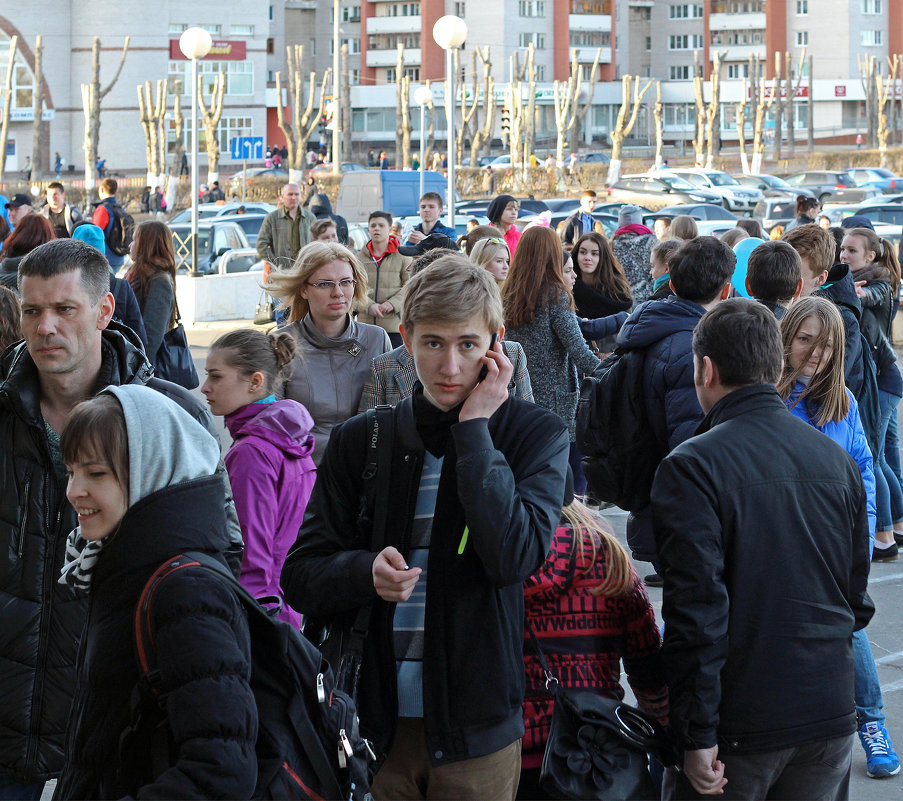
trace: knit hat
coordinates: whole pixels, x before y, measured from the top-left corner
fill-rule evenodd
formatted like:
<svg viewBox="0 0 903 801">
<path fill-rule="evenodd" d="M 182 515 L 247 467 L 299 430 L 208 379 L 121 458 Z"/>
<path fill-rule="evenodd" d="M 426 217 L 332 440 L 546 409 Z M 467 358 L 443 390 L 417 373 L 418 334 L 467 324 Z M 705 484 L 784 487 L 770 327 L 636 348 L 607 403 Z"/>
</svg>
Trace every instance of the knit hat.
<svg viewBox="0 0 903 801">
<path fill-rule="evenodd" d="M 860 228 L 866 228 L 874 231 L 874 227 L 872 221 L 868 218 L 862 215 L 854 215 L 845 219 L 841 223 L 841 228 L 845 229 Z"/>
<path fill-rule="evenodd" d="M 105 252 L 104 245 L 105 243 L 103 231 L 99 226 L 89 223 L 85 223 L 74 227 L 71 235 L 73 239 L 79 240 L 93 247 L 101 253 Z"/>
<path fill-rule="evenodd" d="M 643 218 L 642 211 L 636 205 L 626 205 L 621 207 L 618 213 L 618 228 L 633 224 L 643 225 Z"/>
<path fill-rule="evenodd" d="M 503 194 L 494 198 L 490 203 L 486 213 L 490 223 L 498 222 L 509 203 L 518 203 L 517 199 L 511 195 Z"/>
</svg>

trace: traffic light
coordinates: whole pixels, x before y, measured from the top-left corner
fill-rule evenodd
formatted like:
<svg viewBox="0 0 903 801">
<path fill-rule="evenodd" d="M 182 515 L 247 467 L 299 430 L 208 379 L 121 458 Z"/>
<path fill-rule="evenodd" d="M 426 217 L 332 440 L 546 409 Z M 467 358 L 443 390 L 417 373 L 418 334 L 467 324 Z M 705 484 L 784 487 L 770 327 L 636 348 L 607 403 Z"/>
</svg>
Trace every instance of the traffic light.
<svg viewBox="0 0 903 801">
<path fill-rule="evenodd" d="M 501 129 L 504 134 L 507 134 L 510 130 L 510 113 L 507 107 L 503 106 L 501 110 Z"/>
</svg>

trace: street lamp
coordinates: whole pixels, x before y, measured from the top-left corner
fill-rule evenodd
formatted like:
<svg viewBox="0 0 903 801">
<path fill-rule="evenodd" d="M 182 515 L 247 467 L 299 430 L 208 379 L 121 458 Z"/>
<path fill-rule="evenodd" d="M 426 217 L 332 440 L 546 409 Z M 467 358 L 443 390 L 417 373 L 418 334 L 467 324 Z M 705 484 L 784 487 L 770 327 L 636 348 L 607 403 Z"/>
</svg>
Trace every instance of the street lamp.
<svg viewBox="0 0 903 801">
<path fill-rule="evenodd" d="M 424 110 L 426 105 L 430 104 L 433 98 L 432 92 L 430 88 L 424 85 L 417 88 L 414 93 L 414 100 L 420 107 L 420 198 L 424 193 L 425 148 L 424 121 Z"/>
<path fill-rule="evenodd" d="M 446 15 L 438 19 L 433 27 L 433 37 L 437 45 L 446 52 L 446 76 L 447 80 L 446 91 L 447 136 L 448 185 L 447 192 L 448 220 L 449 227 L 454 227 L 455 176 L 454 151 L 455 134 L 454 127 L 455 103 L 455 78 L 453 64 L 453 51 L 463 45 L 467 35 L 467 26 L 463 19 L 453 15 Z"/>
<path fill-rule="evenodd" d="M 197 61 L 207 55 L 212 47 L 212 38 L 208 31 L 199 27 L 190 27 L 183 32 L 179 41 L 180 50 L 185 57 L 191 60 L 192 112 L 192 151 L 191 176 L 191 276 L 198 276 L 198 251 L 198 215 L 197 211 L 198 189 L 198 167 L 197 163 L 198 137 L 198 129 L 197 110 L 198 106 L 197 89 Z"/>
</svg>

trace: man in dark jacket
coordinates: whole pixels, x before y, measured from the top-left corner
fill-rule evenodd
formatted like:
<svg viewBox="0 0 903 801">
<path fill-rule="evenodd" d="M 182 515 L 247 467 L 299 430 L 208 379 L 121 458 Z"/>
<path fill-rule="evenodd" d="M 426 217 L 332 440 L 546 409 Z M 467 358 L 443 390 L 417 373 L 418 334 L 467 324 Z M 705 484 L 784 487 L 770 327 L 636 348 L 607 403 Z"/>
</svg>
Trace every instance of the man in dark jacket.
<svg viewBox="0 0 903 801">
<path fill-rule="evenodd" d="M 597 198 L 595 191 L 587 189 L 583 192 L 580 199 L 580 207 L 564 221 L 560 234 L 564 246 L 568 249 L 572 248 L 579 238 L 587 233 L 594 232 L 599 233 L 605 236 L 605 230 L 601 223 L 593 217 L 592 213 L 596 206 Z"/>
<path fill-rule="evenodd" d="M 26 256 L 18 268 L 24 342 L 7 350 L 0 361 L 0 462 L 4 491 L 0 499 L 0 551 L 8 556 L 0 562 L 0 684 L 5 702 L 0 709 L 0 775 L 6 797 L 39 798 L 45 781 L 58 774 L 62 766 L 64 736 L 76 683 L 74 665 L 87 608 L 86 598 L 59 583 L 67 536 L 78 522 L 65 497 L 66 472 L 60 456 L 59 437 L 71 408 L 109 385 L 143 383 L 170 397 L 214 433 L 209 413 L 188 391 L 154 377 L 139 343 L 129 330 L 110 322 L 115 308 L 109 289 L 109 264 L 95 248 L 75 239 L 59 239 L 40 246 Z M 232 558 L 240 564 L 241 535 L 230 492 L 226 494 Z"/>
<path fill-rule="evenodd" d="M 663 461 L 655 477 L 652 496 L 655 536 L 664 573 L 664 659 L 670 694 L 670 726 L 684 752 L 683 773 L 668 769 L 663 798 L 692 798 L 724 791 L 724 798 L 847 798 L 854 726 L 852 633 L 866 625 L 875 610 L 868 596 L 869 542 L 866 494 L 857 464 L 842 447 L 788 412 L 774 385 L 781 373 L 783 349 L 777 320 L 764 306 L 746 299 L 731 299 L 703 316 L 693 338 L 697 395 L 706 416 L 694 437 L 674 449 Z"/>
<path fill-rule="evenodd" d="M 372 740 L 382 764 L 374 785 L 375 798 L 429 797 L 513 799 L 520 771 L 520 741 L 523 736 L 523 582 L 543 561 L 560 514 L 569 445 L 565 424 L 549 411 L 507 395 L 513 367 L 491 334 L 503 335 L 501 298 L 492 275 L 457 255 L 439 259 L 408 281 L 402 333 L 420 380 L 412 394 L 392 409 L 390 426 L 380 425 L 375 448 L 390 446 L 387 460 L 376 456 L 376 512 L 360 511 L 367 484 L 362 478 L 372 435 L 368 418 L 362 414 L 334 428 L 297 542 L 289 554 L 281 579 L 287 602 L 301 613 L 319 618 L 356 617 L 363 606 L 369 623 L 360 675 L 359 708 L 362 734 Z M 393 509 L 385 526 L 377 526 L 381 480 L 389 484 Z"/>
<path fill-rule="evenodd" d="M 637 307 L 617 335 L 616 346 L 625 350 L 639 350 L 644 352 L 646 415 L 654 431 L 662 453 L 668 452 L 693 434 L 703 415 L 696 396 L 693 380 L 692 338 L 694 329 L 705 312 L 727 297 L 736 260 L 733 251 L 715 237 L 699 237 L 683 245 L 670 259 L 670 284 L 675 294 L 662 300 L 650 300 Z M 657 568 L 649 508 L 631 516 L 628 522 L 628 540 L 635 559 L 650 562 Z M 650 577 L 653 584 L 658 577 Z"/>
</svg>

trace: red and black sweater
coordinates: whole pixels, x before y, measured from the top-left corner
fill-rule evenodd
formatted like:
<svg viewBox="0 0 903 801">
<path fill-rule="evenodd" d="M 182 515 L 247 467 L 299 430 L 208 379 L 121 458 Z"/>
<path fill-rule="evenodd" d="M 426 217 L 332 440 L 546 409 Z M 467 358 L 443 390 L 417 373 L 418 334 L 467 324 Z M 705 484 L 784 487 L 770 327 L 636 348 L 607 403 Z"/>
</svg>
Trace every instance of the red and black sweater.
<svg viewBox="0 0 903 801">
<path fill-rule="evenodd" d="M 561 525 L 556 531 L 551 549 L 539 571 L 525 582 L 525 613 L 540 642 L 552 670 L 563 688 L 593 690 L 607 697 L 623 699 L 624 691 L 619 682 L 621 658 L 640 709 L 667 723 L 667 690 L 660 655 L 661 640 L 654 613 L 644 585 L 634 573 L 631 589 L 622 596 L 593 595 L 589 592 L 608 574 L 608 559 L 601 550 L 598 535 L 593 533 L 597 549 L 596 561 L 590 566 L 591 552 L 586 548 L 581 556 L 573 546 L 573 529 Z M 543 673 L 529 639 L 525 634 L 526 695 L 524 705 L 525 734 L 523 742 L 523 768 L 534 768 L 540 765 L 548 734 L 553 701 L 545 689 Z"/>
</svg>

